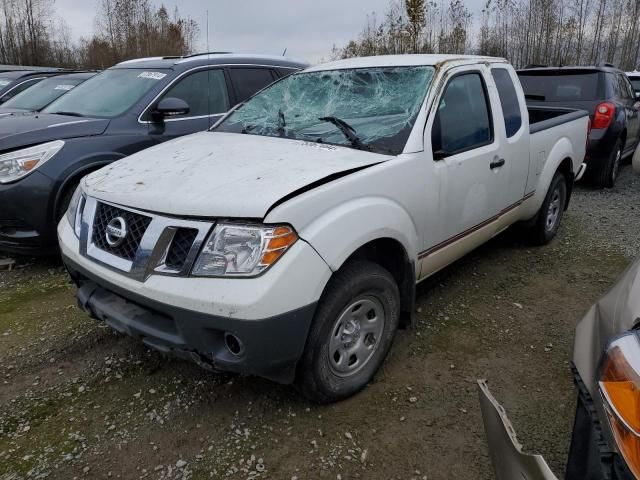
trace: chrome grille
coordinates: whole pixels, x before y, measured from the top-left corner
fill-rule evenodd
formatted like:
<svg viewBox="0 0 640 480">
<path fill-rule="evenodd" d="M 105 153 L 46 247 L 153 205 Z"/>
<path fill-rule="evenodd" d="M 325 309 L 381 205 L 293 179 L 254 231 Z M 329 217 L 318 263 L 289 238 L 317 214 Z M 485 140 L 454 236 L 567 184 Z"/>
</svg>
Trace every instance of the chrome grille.
<svg viewBox="0 0 640 480">
<path fill-rule="evenodd" d="M 152 220 L 151 217 L 146 216 L 125 210 L 106 204 L 99 202 L 96 207 L 96 211 L 93 223 L 92 242 L 100 249 L 124 259 L 132 261 L 135 257 L 143 237 Z M 125 221 L 127 228 L 127 232 L 125 238 L 119 245 L 115 246 L 110 245 L 107 240 L 107 227 L 111 221 L 119 216 Z"/>
<path fill-rule="evenodd" d="M 181 270 L 185 265 L 189 253 L 197 236 L 199 231 L 195 229 L 181 228 L 176 231 L 168 251 L 165 263 L 166 267 L 172 270 Z"/>
</svg>

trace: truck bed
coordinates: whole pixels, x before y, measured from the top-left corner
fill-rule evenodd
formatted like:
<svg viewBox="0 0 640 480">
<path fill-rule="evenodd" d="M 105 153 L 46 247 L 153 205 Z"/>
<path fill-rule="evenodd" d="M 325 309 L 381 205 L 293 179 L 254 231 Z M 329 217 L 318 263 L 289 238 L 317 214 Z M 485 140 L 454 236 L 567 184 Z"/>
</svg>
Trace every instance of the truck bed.
<svg viewBox="0 0 640 480">
<path fill-rule="evenodd" d="M 527 105 L 527 109 L 529 114 L 530 133 L 534 133 L 549 129 L 575 120 L 589 115 L 588 111 L 567 108 L 553 107 L 544 107 Z"/>
</svg>

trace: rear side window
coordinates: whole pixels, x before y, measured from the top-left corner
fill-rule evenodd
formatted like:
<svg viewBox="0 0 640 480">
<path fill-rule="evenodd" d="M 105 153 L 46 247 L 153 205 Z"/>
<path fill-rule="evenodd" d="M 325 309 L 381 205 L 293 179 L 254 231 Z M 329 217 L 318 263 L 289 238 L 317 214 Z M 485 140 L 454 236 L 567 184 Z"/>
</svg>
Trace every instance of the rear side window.
<svg viewBox="0 0 640 480">
<path fill-rule="evenodd" d="M 512 79 L 508 71 L 503 68 L 495 68 L 491 70 L 499 95 L 505 124 L 506 132 L 508 138 L 512 137 L 520 129 L 522 122 L 519 99 L 518 100 L 517 92 Z"/>
<path fill-rule="evenodd" d="M 622 74 L 618 74 L 617 77 L 619 82 L 622 95 L 623 98 L 630 99 L 634 98 L 634 95 L 626 76 Z"/>
<path fill-rule="evenodd" d="M 189 113 L 178 118 L 205 116 L 218 114 L 226 112 L 229 108 L 229 102 L 228 95 L 224 73 L 221 69 L 215 69 L 211 70 L 204 70 L 191 74 L 179 81 L 164 94 L 163 98 L 173 97 L 182 99 L 189 105 L 190 109 Z"/>
<path fill-rule="evenodd" d="M 634 77 L 629 79 L 635 91 L 640 91 L 640 77 Z"/>
<path fill-rule="evenodd" d="M 274 77 L 270 69 L 262 68 L 232 68 L 230 71 L 231 78 L 236 92 L 238 103 L 242 102 L 274 81 Z"/>
<path fill-rule="evenodd" d="M 449 82 L 439 103 L 432 131 L 432 146 L 435 159 L 445 156 L 470 150 L 491 143 L 493 136 L 489 104 L 483 79 L 479 73 L 471 73 L 456 76 Z"/>
<path fill-rule="evenodd" d="M 519 75 L 520 81 L 526 95 L 530 96 L 530 99 L 535 101 L 558 102 L 585 101 L 597 100 L 599 97 L 599 82 L 600 76 L 599 72 L 561 73 L 550 72 L 545 75 L 522 72 Z"/>
</svg>

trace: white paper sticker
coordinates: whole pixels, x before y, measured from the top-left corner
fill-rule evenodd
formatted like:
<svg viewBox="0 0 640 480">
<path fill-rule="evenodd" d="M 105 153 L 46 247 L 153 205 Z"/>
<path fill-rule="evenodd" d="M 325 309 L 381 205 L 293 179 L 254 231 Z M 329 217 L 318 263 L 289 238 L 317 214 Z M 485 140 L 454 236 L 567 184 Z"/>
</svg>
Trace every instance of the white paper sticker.
<svg viewBox="0 0 640 480">
<path fill-rule="evenodd" d="M 65 84 L 60 84 L 62 85 L 57 85 L 54 90 L 63 90 L 68 91 L 74 88 L 75 85 Z"/>
<path fill-rule="evenodd" d="M 138 78 L 146 78 L 150 79 L 159 80 L 163 79 L 166 75 L 165 73 L 157 72 L 143 72 L 138 75 Z"/>
</svg>

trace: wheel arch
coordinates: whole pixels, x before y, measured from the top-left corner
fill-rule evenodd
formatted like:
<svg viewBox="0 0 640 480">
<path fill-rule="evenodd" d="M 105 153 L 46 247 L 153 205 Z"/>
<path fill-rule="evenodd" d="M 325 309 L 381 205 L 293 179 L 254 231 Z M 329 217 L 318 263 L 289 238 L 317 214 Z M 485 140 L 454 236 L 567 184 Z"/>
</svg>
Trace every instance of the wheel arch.
<svg viewBox="0 0 640 480">
<path fill-rule="evenodd" d="M 110 153 L 96 156 L 91 156 L 80 160 L 75 164 L 73 169 L 63 174 L 63 179 L 58 187 L 55 199 L 53 215 L 56 215 L 59 211 L 62 202 L 69 188 L 73 188 L 83 177 L 97 170 L 106 166 L 115 161 L 126 157 L 122 154 Z"/>
</svg>

